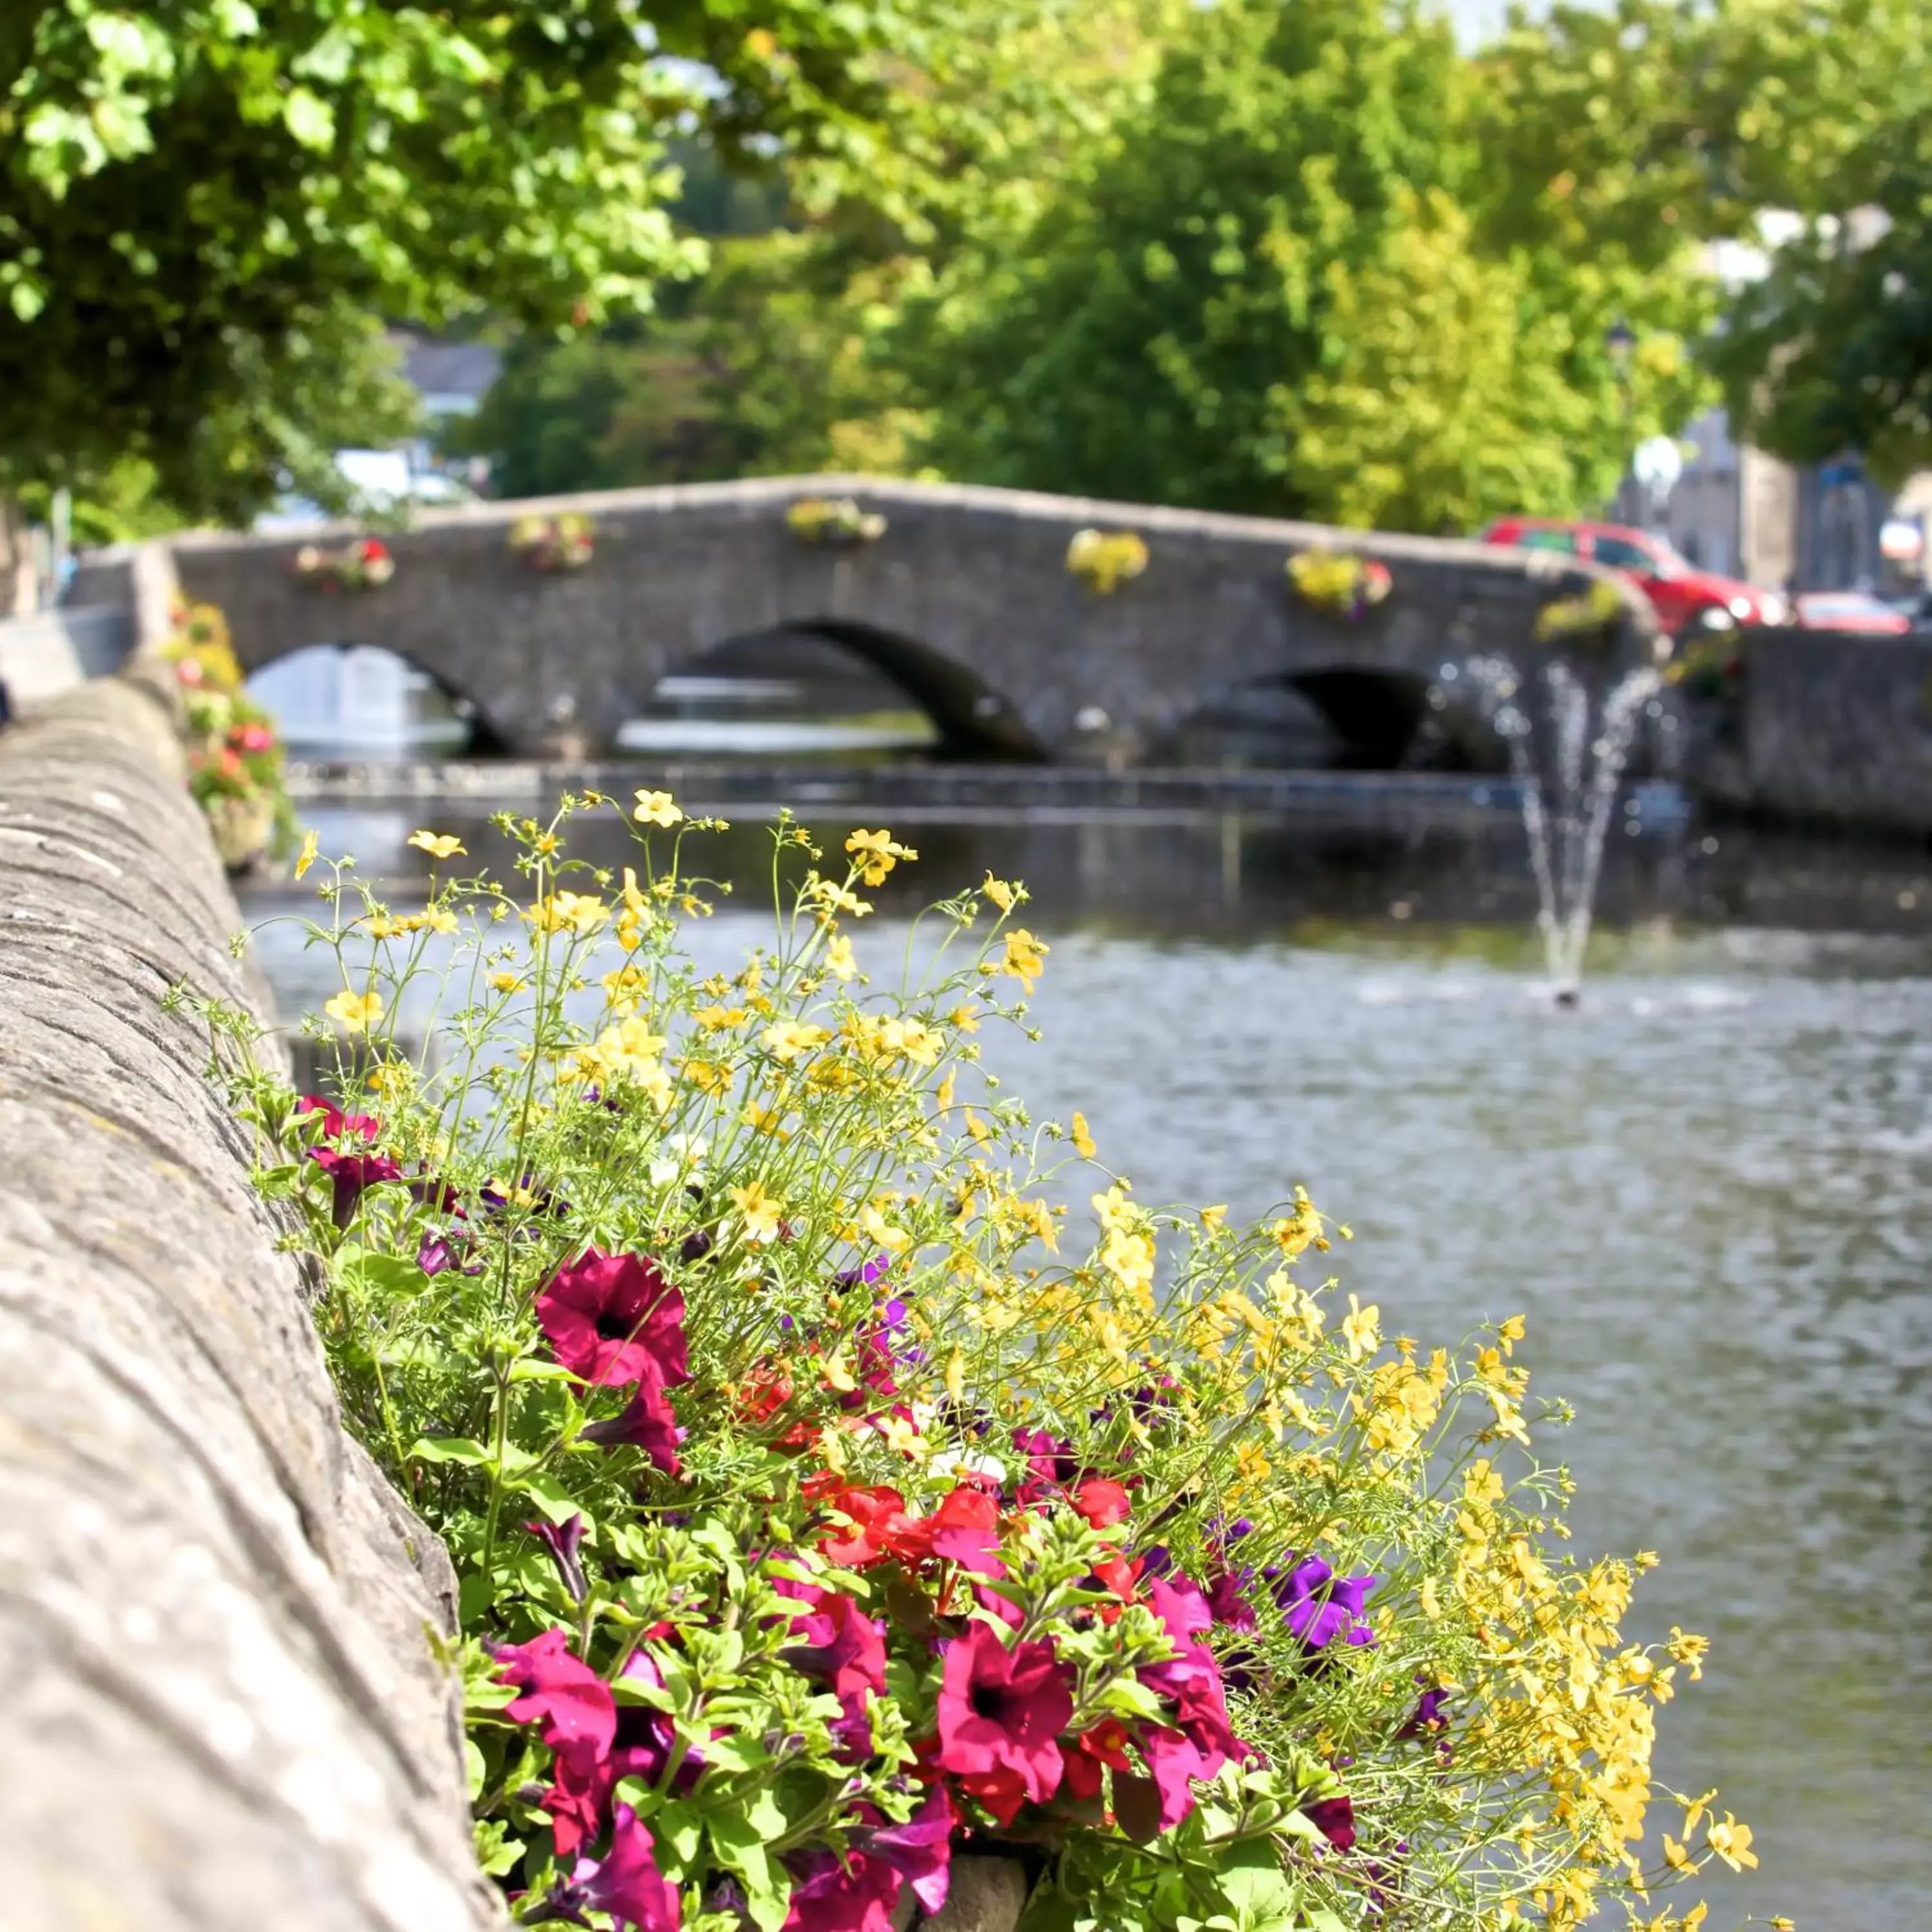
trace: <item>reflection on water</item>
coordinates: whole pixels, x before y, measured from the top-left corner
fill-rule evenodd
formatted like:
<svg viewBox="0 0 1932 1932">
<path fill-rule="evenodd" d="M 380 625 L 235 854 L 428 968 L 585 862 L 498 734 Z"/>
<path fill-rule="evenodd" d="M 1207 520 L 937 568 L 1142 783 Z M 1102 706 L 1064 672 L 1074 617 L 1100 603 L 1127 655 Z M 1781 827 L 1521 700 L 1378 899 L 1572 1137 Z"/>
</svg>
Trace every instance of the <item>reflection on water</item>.
<svg viewBox="0 0 1932 1932">
<path fill-rule="evenodd" d="M 1526 1311 L 1539 1380 L 1576 1401 L 1580 1420 L 1563 1446 L 1580 1480 L 1579 1545 L 1657 1549 L 1664 1562 L 1640 1598 L 1644 1635 L 1682 1623 L 1716 1640 L 1708 1675 L 1664 1713 L 1664 1774 L 1679 1784 L 1708 1775 L 1760 1833 L 1760 1881 L 1717 1893 L 1714 1928 L 1742 1910 L 1791 1912 L 1802 1927 L 1898 1932 L 1932 1921 L 1932 1728 L 1924 1720 L 1932 1684 L 1932 1298 L 1928 1296 L 1932 1172 L 1932 892 L 1917 861 L 1721 837 L 1716 850 L 1620 844 L 1582 1010 L 1560 1014 L 1537 992 L 1528 893 L 1508 837 L 1410 839 L 1315 828 L 1115 820 L 918 826 L 922 864 L 858 937 L 862 956 L 892 957 L 918 879 L 934 895 L 992 871 L 1029 879 L 1029 922 L 1053 947 L 1036 1006 L 1043 1045 L 987 1035 L 988 1060 L 1044 1115 L 1084 1110 L 1102 1150 L 1149 1200 L 1221 1200 L 1255 1213 L 1300 1180 L 1358 1236 L 1336 1259 L 1344 1287 L 1382 1305 L 1384 1330 L 1450 1339 L 1476 1319 Z M 290 1009 L 326 996 L 328 962 L 282 927 L 263 935 L 263 961 Z M 402 872 L 407 819 L 368 813 L 322 824 L 324 849 L 346 839 L 371 868 Z M 692 932 L 706 960 L 732 958 L 762 934 L 754 914 L 730 903 Z M 761 834 L 734 832 L 718 868 L 757 884 Z M 489 834 L 424 808 L 481 852 Z"/>
</svg>

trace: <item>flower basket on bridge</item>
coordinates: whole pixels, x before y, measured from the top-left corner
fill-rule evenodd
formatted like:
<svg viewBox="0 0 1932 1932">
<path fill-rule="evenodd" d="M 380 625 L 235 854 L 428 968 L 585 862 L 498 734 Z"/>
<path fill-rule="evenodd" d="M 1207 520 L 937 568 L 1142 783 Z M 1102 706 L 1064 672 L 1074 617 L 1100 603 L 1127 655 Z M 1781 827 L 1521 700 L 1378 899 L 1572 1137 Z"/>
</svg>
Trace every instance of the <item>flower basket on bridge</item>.
<svg viewBox="0 0 1932 1932">
<path fill-rule="evenodd" d="M 543 573 L 582 569 L 592 561 L 595 545 L 595 526 L 589 518 L 572 512 L 555 517 L 532 516 L 518 518 L 512 526 L 508 539 L 510 549 L 528 568 Z"/>
<path fill-rule="evenodd" d="M 1393 589 L 1393 578 L 1385 564 L 1352 554 L 1317 548 L 1298 553 L 1288 561 L 1287 574 L 1295 593 L 1309 606 L 1354 622 L 1386 599 Z"/>
<path fill-rule="evenodd" d="M 1622 616 L 1624 606 L 1615 585 L 1606 580 L 1598 580 L 1583 595 L 1557 598 L 1543 608 L 1535 620 L 1534 636 L 1538 643 L 1548 644 L 1576 641 L 1607 629 Z"/>
<path fill-rule="evenodd" d="M 291 567 L 298 580 L 326 592 L 371 590 L 388 583 L 394 574 L 395 561 L 387 546 L 378 538 L 365 537 L 337 550 L 327 550 L 315 545 L 305 545 L 296 553 Z"/>
<path fill-rule="evenodd" d="M 1078 531 L 1070 542 L 1065 562 L 1068 571 L 1096 594 L 1112 594 L 1122 583 L 1143 574 L 1149 560 L 1147 544 L 1138 535 L 1130 532 L 1105 532 L 1090 528 Z"/>
<path fill-rule="evenodd" d="M 883 514 L 865 512 L 854 500 L 806 498 L 794 503 L 787 513 L 787 524 L 794 535 L 808 542 L 837 544 L 856 544 L 874 542 L 886 532 L 888 521 Z"/>
</svg>

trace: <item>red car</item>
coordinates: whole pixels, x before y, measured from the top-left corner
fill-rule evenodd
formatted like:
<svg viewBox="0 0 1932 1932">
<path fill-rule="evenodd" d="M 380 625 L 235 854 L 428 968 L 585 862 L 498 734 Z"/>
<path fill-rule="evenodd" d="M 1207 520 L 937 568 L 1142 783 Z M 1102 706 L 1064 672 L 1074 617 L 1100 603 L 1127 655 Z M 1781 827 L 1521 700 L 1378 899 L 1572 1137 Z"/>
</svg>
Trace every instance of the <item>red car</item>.
<svg viewBox="0 0 1932 1932">
<path fill-rule="evenodd" d="M 1912 629 L 1911 618 L 1875 596 L 1857 592 L 1804 593 L 1796 599 L 1796 622 L 1803 628 L 1876 634 L 1905 634 Z"/>
<path fill-rule="evenodd" d="M 1665 537 L 1610 523 L 1515 517 L 1498 520 L 1483 532 L 1483 542 L 1515 548 L 1560 552 L 1616 569 L 1633 580 L 1655 608 L 1661 628 L 1673 638 L 1694 628 L 1723 631 L 1741 624 L 1774 625 L 1790 622 L 1790 605 L 1780 593 L 1698 568 L 1676 552 Z"/>
</svg>

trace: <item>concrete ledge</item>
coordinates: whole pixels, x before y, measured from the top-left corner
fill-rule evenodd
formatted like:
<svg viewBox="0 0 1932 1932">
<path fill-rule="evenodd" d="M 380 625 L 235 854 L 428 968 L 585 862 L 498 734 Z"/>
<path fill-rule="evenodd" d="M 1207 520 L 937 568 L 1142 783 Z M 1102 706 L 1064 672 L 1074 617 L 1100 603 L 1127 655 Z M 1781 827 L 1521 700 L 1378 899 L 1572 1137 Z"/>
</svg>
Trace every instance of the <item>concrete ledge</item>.
<svg viewBox="0 0 1932 1932">
<path fill-rule="evenodd" d="M 247 1142 L 203 1076 L 206 1046 L 191 1020 L 161 1011 L 163 994 L 178 979 L 241 1002 L 258 996 L 226 944 L 241 920 L 199 813 L 182 786 L 169 681 L 139 676 L 92 686 L 0 738 L 0 1650 L 10 1666 L 0 1716 L 0 1814 L 8 1821 L 8 1923 L 114 1932 L 468 1932 L 499 1916 L 470 1858 L 453 1688 L 430 1656 L 430 1632 L 451 1626 L 452 1579 L 442 1551 L 343 1432 L 294 1258 L 273 1252 L 276 1228 L 248 1184 Z"/>
</svg>

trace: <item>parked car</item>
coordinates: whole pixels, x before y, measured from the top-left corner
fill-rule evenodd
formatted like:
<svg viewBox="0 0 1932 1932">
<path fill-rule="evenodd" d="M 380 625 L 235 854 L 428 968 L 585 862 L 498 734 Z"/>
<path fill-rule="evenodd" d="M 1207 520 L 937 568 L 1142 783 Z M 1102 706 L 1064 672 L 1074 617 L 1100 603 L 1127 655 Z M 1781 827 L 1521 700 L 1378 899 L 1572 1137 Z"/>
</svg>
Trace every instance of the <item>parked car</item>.
<svg viewBox="0 0 1932 1932">
<path fill-rule="evenodd" d="M 1776 625 L 1790 621 L 1790 608 L 1783 594 L 1700 568 L 1689 562 L 1661 536 L 1612 523 L 1514 517 L 1497 520 L 1483 532 L 1483 542 L 1510 547 L 1559 552 L 1606 566 L 1629 577 L 1651 601 L 1663 629 L 1673 638 L 1693 629 L 1726 630 L 1742 624 Z"/>
<path fill-rule="evenodd" d="M 1796 599 L 1796 622 L 1802 628 L 1872 634 L 1904 634 L 1912 629 L 1912 619 L 1877 597 L 1860 591 L 1802 593 Z"/>
</svg>

